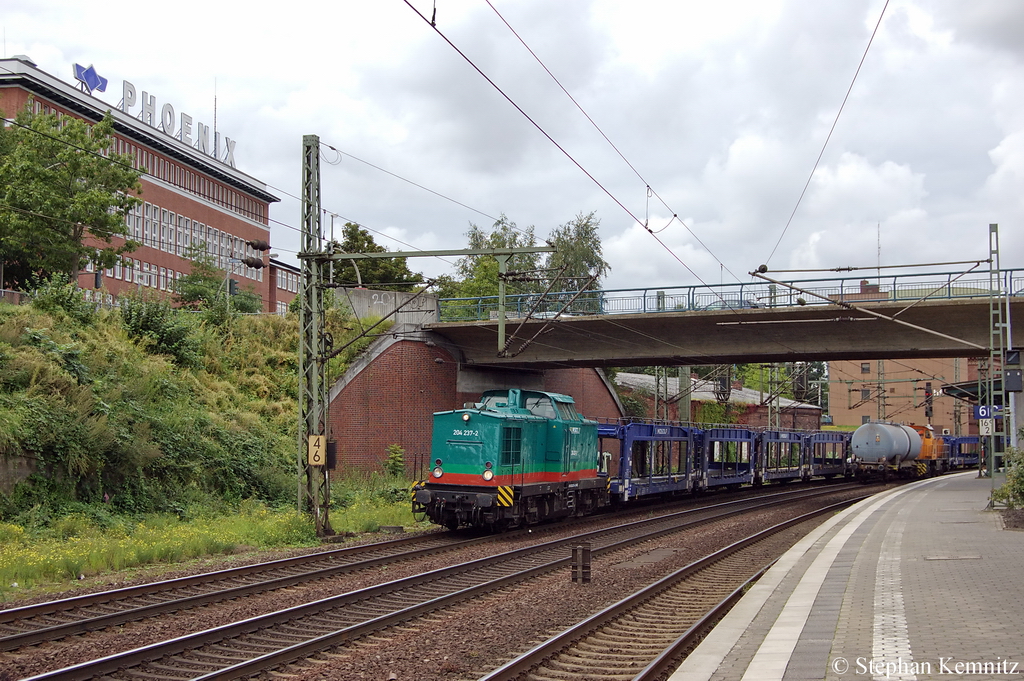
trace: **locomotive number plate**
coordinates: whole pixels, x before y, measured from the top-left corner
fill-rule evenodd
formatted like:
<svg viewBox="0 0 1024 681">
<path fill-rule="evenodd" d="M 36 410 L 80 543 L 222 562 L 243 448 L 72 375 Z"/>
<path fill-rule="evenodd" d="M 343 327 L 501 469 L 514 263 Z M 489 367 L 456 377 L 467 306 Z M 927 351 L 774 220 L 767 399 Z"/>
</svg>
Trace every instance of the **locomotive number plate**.
<svg viewBox="0 0 1024 681">
<path fill-rule="evenodd" d="M 479 430 L 453 430 L 452 433 L 453 436 L 466 436 L 479 437 Z"/>
</svg>

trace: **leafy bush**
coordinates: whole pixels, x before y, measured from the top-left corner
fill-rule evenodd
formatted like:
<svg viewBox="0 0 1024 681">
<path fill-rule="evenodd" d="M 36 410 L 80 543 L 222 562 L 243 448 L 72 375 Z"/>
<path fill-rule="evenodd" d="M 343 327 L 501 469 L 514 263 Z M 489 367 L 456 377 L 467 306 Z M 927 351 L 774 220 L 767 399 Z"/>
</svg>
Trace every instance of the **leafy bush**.
<svg viewBox="0 0 1024 681">
<path fill-rule="evenodd" d="M 26 534 L 25 529 L 17 525 L 10 523 L 0 523 L 0 545 L 13 545 L 23 543 L 26 539 Z"/>
<path fill-rule="evenodd" d="M 70 278 L 67 274 L 59 273 L 53 275 L 46 279 L 33 281 L 32 306 L 46 312 L 62 312 L 81 324 L 91 324 L 95 317 L 95 305 L 84 300 L 82 292 Z"/>
<path fill-rule="evenodd" d="M 405 451 L 399 444 L 389 444 L 386 448 L 386 460 L 382 463 L 385 474 L 391 477 L 399 477 L 405 475 L 405 463 L 404 459 Z"/>
<path fill-rule="evenodd" d="M 626 416 L 630 417 L 643 418 L 647 418 L 647 407 L 644 401 L 639 397 L 632 393 L 620 393 L 619 396 Z"/>
<path fill-rule="evenodd" d="M 82 362 L 81 354 L 82 350 L 79 344 L 75 343 L 59 344 L 52 339 L 46 329 L 37 329 L 27 328 L 25 332 L 25 337 L 31 345 L 35 346 L 58 359 L 64 370 L 74 377 L 80 384 L 88 381 L 88 370 Z"/>
<path fill-rule="evenodd" d="M 1008 447 L 1004 454 L 1004 464 L 1006 472 L 1006 482 L 994 492 L 994 500 L 1005 503 L 1010 509 L 1024 507 L 1024 449 Z"/>
<path fill-rule="evenodd" d="M 121 297 L 121 317 L 130 336 L 135 339 L 145 339 L 151 341 L 156 352 L 171 355 L 180 367 L 195 367 L 199 365 L 198 344 L 192 336 L 191 326 L 185 318 L 183 312 L 173 309 L 168 301 L 154 299 L 144 295 L 138 296 L 127 295 Z"/>
</svg>

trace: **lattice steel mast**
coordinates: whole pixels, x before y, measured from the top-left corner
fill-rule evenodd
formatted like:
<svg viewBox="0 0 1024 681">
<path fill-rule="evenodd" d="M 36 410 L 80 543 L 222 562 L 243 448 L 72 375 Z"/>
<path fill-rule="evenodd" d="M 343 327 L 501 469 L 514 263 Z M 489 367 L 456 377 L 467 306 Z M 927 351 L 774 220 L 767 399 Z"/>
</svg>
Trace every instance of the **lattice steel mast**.
<svg viewBox="0 0 1024 681">
<path fill-rule="evenodd" d="M 326 362 L 327 350 L 323 326 L 324 311 L 323 294 L 323 260 L 316 256 L 324 252 L 321 213 L 319 136 L 306 134 L 303 139 L 302 201 L 302 251 L 301 266 L 301 296 L 299 354 L 300 378 L 299 394 L 300 426 L 298 453 L 298 509 L 308 511 L 314 519 L 317 535 L 322 536 L 333 533 L 329 520 L 330 484 L 326 458 L 328 436 Z"/>
</svg>

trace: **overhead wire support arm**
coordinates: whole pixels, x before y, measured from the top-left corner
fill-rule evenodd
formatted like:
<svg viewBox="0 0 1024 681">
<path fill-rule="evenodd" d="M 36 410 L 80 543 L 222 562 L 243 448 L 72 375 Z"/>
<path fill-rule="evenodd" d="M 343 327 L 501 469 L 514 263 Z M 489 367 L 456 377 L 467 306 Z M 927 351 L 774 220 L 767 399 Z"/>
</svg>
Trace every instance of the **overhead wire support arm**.
<svg viewBox="0 0 1024 681">
<path fill-rule="evenodd" d="M 504 341 L 499 349 L 498 356 L 500 357 L 507 356 L 509 347 L 525 323 L 526 319 L 531 318 L 538 307 L 545 299 L 551 290 L 557 280 L 557 277 L 551 279 L 545 291 L 536 297 L 526 314 L 523 320 L 511 335 Z M 563 273 L 566 268 L 564 265 L 559 271 Z"/>
<path fill-rule="evenodd" d="M 535 246 L 533 247 L 498 248 L 464 249 L 419 251 L 403 251 L 360 253 L 349 253 L 339 252 L 329 255 L 321 251 L 301 252 L 297 256 L 300 260 L 310 258 L 326 261 L 335 260 L 386 258 L 430 257 L 449 256 L 489 255 L 493 256 L 532 253 L 555 252 L 555 248 L 551 246 Z"/>
<path fill-rule="evenodd" d="M 378 252 L 368 253 L 335 253 L 331 254 L 305 247 L 297 256 L 303 262 L 328 262 L 334 260 L 350 260 L 365 259 L 452 256 L 489 255 L 495 258 L 499 265 L 498 351 L 505 346 L 505 278 L 507 274 L 507 264 L 512 255 L 519 254 L 550 252 L 557 251 L 553 246 L 541 246 L 506 248 L 461 249 L 453 250 Z"/>
<path fill-rule="evenodd" d="M 850 266 L 830 268 L 806 269 L 772 269 L 772 273 L 805 273 L 828 272 L 850 272 L 862 270 L 897 269 L 904 269 L 912 267 L 950 266 L 955 265 L 972 265 L 979 266 L 983 263 L 989 263 L 992 259 L 977 259 L 975 260 L 926 263 L 917 263 L 913 265 L 883 265 L 861 266 Z"/>
</svg>

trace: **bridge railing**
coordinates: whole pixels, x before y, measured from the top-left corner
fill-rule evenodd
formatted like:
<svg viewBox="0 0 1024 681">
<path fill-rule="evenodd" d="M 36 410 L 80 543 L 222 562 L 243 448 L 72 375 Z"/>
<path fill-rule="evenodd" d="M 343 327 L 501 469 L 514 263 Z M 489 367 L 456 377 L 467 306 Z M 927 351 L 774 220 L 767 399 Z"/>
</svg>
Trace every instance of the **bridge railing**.
<svg viewBox="0 0 1024 681">
<path fill-rule="evenodd" d="M 562 316 L 651 313 L 696 310 L 709 310 L 828 305 L 831 301 L 853 303 L 895 301 L 912 302 L 922 298 L 945 299 L 989 297 L 989 270 L 965 275 L 961 272 L 905 274 L 789 280 L 783 282 L 827 299 L 805 294 L 783 285 L 754 282 L 707 286 L 701 285 L 592 291 L 561 291 L 544 296 L 534 293 L 506 296 L 506 317 L 510 319 L 523 318 L 529 314 L 540 319 L 553 317 L 569 304 Z M 498 296 L 471 297 L 439 300 L 441 321 L 469 321 L 498 319 Z M 999 295 L 1024 295 L 1024 270 L 1001 270 Z"/>
</svg>

